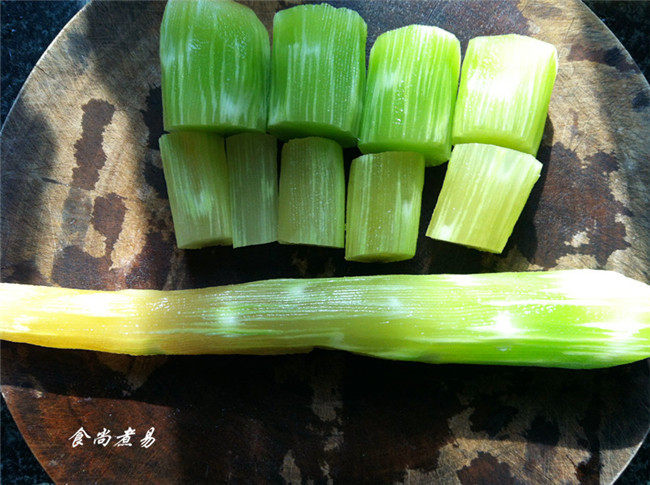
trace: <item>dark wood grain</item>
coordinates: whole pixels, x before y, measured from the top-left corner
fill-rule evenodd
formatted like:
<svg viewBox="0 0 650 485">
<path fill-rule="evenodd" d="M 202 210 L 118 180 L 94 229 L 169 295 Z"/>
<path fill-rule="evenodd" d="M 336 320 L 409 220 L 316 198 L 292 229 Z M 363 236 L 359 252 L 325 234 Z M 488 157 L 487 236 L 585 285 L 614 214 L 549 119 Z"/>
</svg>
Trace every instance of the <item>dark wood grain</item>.
<svg viewBox="0 0 650 485">
<path fill-rule="evenodd" d="M 369 46 L 381 31 L 412 23 L 434 24 L 456 33 L 465 48 L 469 37 L 518 31 L 556 44 L 561 62 L 539 159 L 544 165 L 543 173 L 503 255 L 489 255 L 422 237 L 444 175 L 444 166 L 427 170 L 418 253 L 413 260 L 381 266 L 344 262 L 342 251 L 277 245 L 177 251 L 157 144 L 162 131 L 158 50 L 158 28 L 164 4 L 148 2 L 93 2 L 71 21 L 36 66 L 2 129 L 1 269 L 3 281 L 99 289 L 138 288 L 184 288 L 269 278 L 388 273 L 450 273 L 579 267 L 612 269 L 643 281 L 650 282 L 649 162 L 650 88 L 626 52 L 606 28 L 579 2 L 521 2 L 498 0 L 466 3 L 423 1 L 340 2 L 358 11 L 369 24 Z M 102 480 L 176 482 L 234 481 L 271 482 L 329 481 L 380 483 L 610 482 L 620 473 L 646 435 L 650 421 L 649 371 L 647 362 L 605 370 L 579 372 L 542 369 L 428 365 L 382 361 L 322 350 L 305 355 L 269 357 L 218 356 L 140 358 L 80 351 L 63 351 L 2 342 L 2 392 L 26 440 L 50 476 L 58 482 Z M 107 427 L 115 437 L 129 426 L 137 430 L 133 447 L 95 446 L 90 439 L 74 450 L 68 438 L 82 425 L 92 436 Z M 268 27 L 275 11 L 289 2 L 250 2 Z M 152 425 L 157 441 L 148 449 L 139 446 L 139 440 Z"/>
</svg>

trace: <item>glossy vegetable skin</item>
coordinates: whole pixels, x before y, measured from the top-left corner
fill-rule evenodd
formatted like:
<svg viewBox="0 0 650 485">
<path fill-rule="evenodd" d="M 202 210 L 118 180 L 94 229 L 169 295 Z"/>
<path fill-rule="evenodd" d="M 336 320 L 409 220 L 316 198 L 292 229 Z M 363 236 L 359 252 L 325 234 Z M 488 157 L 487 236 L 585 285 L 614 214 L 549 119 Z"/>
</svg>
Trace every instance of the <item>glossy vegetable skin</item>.
<svg viewBox="0 0 650 485">
<path fill-rule="evenodd" d="M 161 354 L 247 353 L 260 354 L 308 351 L 314 347 L 334 348 L 382 358 L 427 362 L 523 365 L 577 368 L 609 367 L 650 357 L 650 286 L 608 271 L 577 270 L 569 271 L 464 275 L 400 275 L 265 281 L 203 289 L 174 291 L 134 290 L 107 292 L 0 283 L 0 335 L 2 339 L 60 348 L 74 348 L 140 355 Z"/>
</svg>

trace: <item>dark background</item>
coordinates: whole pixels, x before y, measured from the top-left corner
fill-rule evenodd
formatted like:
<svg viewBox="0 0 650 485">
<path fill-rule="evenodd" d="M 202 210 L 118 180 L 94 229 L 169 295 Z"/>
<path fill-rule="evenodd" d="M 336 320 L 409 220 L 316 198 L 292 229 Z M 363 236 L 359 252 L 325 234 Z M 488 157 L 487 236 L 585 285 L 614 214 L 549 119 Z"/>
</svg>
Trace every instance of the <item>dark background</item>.
<svg viewBox="0 0 650 485">
<path fill-rule="evenodd" d="M 12 1 L 2 0 L 0 4 L 1 34 L 1 102 L 0 119 L 2 124 L 25 79 L 45 49 L 68 21 L 88 1 L 84 0 L 64 1 Z M 585 2 L 614 33 L 630 53 L 647 79 L 650 71 L 650 1 L 587 1 Z M 1 450 L 0 477 L 2 482 L 27 484 L 52 483 L 32 454 L 23 440 L 2 398 L 0 441 Z M 621 485 L 650 483 L 650 443 L 647 437 L 644 445 L 616 483 Z"/>
</svg>

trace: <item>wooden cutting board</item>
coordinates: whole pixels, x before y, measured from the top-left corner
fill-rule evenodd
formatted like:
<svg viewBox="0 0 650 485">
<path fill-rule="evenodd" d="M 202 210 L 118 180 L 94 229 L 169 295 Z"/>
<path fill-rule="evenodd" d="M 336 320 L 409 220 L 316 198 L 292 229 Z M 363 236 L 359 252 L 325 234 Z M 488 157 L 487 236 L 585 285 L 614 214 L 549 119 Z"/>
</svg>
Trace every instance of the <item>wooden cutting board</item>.
<svg viewBox="0 0 650 485">
<path fill-rule="evenodd" d="M 157 141 L 162 132 L 158 32 L 164 3 L 105 2 L 88 4 L 62 31 L 35 67 L 6 121 L 2 135 L 2 275 L 3 281 L 94 289 L 153 288 L 176 289 L 271 278 L 391 273 L 449 273 L 560 268 L 608 268 L 648 283 L 650 251 L 650 87 L 618 40 L 579 1 L 543 2 L 496 0 L 461 3 L 429 1 L 341 2 L 359 12 L 369 24 L 369 47 L 380 32 L 411 23 L 433 24 L 456 33 L 464 47 L 472 36 L 517 32 L 545 40 L 558 46 L 560 66 L 539 158 L 545 168 L 503 255 L 495 256 L 423 238 L 446 168 L 427 169 L 418 253 L 412 261 L 378 266 L 344 262 L 342 250 L 272 245 L 240 249 L 222 248 L 186 251 L 176 250 Z M 648 361 L 607 370 L 583 371 L 399 363 L 325 351 L 280 357 L 205 356 L 137 358 L 84 351 L 66 351 L 2 342 L 2 392 L 23 435 L 46 471 L 57 482 L 102 480 L 200 483 L 208 481 L 271 482 L 416 483 L 611 482 L 624 468 L 647 433 L 650 420 Z M 254 2 L 250 4 L 269 28 L 273 13 L 290 2 Z M 131 447 L 113 446 L 128 427 L 135 429 Z M 106 447 L 92 441 L 105 427 L 113 437 Z M 82 426 L 89 437 L 75 448 L 70 437 Z M 145 449 L 140 441 L 153 426 L 155 442 Z"/>
</svg>

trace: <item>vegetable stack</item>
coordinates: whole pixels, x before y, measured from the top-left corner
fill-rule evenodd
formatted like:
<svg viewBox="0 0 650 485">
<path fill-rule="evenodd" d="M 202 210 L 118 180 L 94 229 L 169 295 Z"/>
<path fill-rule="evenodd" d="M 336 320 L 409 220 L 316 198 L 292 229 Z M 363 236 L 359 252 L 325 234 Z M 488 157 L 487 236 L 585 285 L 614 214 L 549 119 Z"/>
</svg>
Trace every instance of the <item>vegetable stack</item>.
<svg viewBox="0 0 650 485">
<path fill-rule="evenodd" d="M 426 235 L 491 252 L 501 253 L 542 167 L 536 159 L 557 68 L 556 48 L 538 40 L 516 35 L 474 38 L 469 42 L 456 101 L 460 59 L 459 41 L 451 34 L 435 27 L 412 25 L 380 35 L 371 51 L 367 90 L 365 85 L 366 22 L 355 12 L 326 5 L 303 5 L 281 11 L 275 17 L 272 61 L 268 33 L 251 9 L 229 0 L 169 0 L 162 20 L 160 49 L 165 130 L 159 142 L 178 248 L 197 248 L 212 244 L 254 245 L 273 241 L 343 248 L 348 261 L 398 261 L 413 257 L 416 250 L 425 167 L 449 161 L 445 180 Z M 132 290 L 105 292 L 0 283 L 0 338 L 32 344 L 132 354 L 273 353 L 308 351 L 315 347 L 338 349 L 382 358 L 438 363 L 506 364 L 577 368 L 607 367 L 650 357 L 650 286 L 609 271 L 570 271 L 460 275 L 394 275 L 294 280 L 285 279 L 181 291 Z M 346 216 L 343 149 L 358 144 L 364 154 L 351 162 Z M 277 137 L 285 141 L 277 187 Z"/>
<path fill-rule="evenodd" d="M 557 68 L 557 54 L 554 46 L 519 34 L 474 38 L 469 43 L 463 66 L 455 111 L 452 136 L 455 147 L 450 160 L 446 177 L 427 232 L 429 237 L 465 245 L 486 251 L 501 253 L 540 172 L 542 166 L 534 158 L 541 140 Z"/>
<path fill-rule="evenodd" d="M 236 247 L 275 241 L 277 237 L 277 160 L 275 139 L 266 134 L 270 67 L 270 44 L 268 32 L 252 10 L 231 0 L 168 0 L 161 26 L 160 55 L 161 62 L 164 126 L 171 133 L 160 138 L 161 153 L 178 247 L 190 249 L 219 244 L 232 244 Z M 224 152 L 224 141 L 219 135 L 238 134 L 227 139 L 228 150 Z"/>
</svg>

